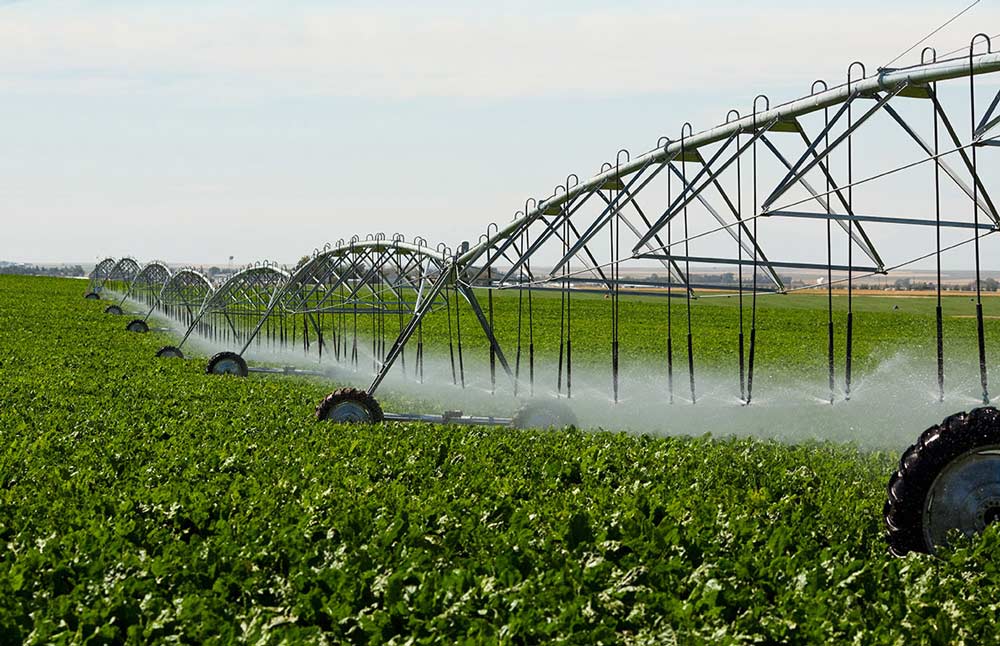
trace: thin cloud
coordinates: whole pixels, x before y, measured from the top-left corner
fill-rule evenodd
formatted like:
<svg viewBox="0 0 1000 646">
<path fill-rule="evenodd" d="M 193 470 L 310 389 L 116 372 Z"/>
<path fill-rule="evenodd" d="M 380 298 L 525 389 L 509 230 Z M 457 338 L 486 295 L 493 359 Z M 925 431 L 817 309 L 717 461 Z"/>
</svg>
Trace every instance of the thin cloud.
<svg viewBox="0 0 1000 646">
<path fill-rule="evenodd" d="M 787 7 L 780 14 L 701 10 L 694 12 L 611 10 L 560 16 L 477 15 L 358 9 L 299 9 L 279 16 L 229 7 L 187 7 L 182 10 L 121 7 L 110 9 L 77 8 L 64 14 L 29 11 L 0 22 L 0 85 L 7 91 L 64 92 L 154 91 L 179 92 L 310 94 L 404 99 L 415 97 L 489 98 L 666 93 L 798 83 L 806 91 L 808 80 L 825 75 L 832 81 L 841 80 L 851 59 L 865 59 L 872 70 L 928 28 L 928 17 L 917 12 L 869 12 L 862 21 L 854 11 Z M 979 23 L 1000 13 L 980 11 L 975 24 L 963 19 L 936 37 L 942 50 L 963 42 Z"/>
</svg>

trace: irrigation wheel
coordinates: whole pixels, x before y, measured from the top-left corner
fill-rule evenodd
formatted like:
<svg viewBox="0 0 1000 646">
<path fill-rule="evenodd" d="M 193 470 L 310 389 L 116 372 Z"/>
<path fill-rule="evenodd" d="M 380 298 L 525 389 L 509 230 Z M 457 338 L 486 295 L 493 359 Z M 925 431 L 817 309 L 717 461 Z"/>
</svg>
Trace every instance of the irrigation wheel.
<svg viewBox="0 0 1000 646">
<path fill-rule="evenodd" d="M 183 359 L 184 357 L 183 352 L 177 347 L 168 345 L 161 348 L 156 352 L 156 357 L 165 358 L 178 358 Z"/>
<path fill-rule="evenodd" d="M 85 294 L 84 298 L 88 300 L 100 300 L 100 296 L 98 293 L 94 292 L 87 292 L 89 293 Z"/>
<path fill-rule="evenodd" d="M 541 400 L 528 402 L 514 415 L 511 424 L 514 428 L 525 429 L 532 429 L 563 428 L 577 425 L 577 418 L 570 408 L 565 403 L 558 401 Z"/>
<path fill-rule="evenodd" d="M 145 333 L 149 331 L 149 326 L 144 320 L 140 319 L 136 319 L 129 322 L 126 327 L 127 331 L 138 333 Z"/>
<path fill-rule="evenodd" d="M 376 399 L 365 391 L 354 388 L 339 388 L 325 398 L 316 409 L 316 416 L 317 420 L 341 423 L 365 423 L 372 424 L 381 422 L 384 418 L 382 409 Z"/>
<path fill-rule="evenodd" d="M 246 362 L 241 355 L 233 352 L 225 351 L 216 354 L 209 361 L 206 372 L 209 374 L 224 375 L 233 375 L 239 377 L 244 377 L 248 376 L 249 370 Z"/>
<path fill-rule="evenodd" d="M 106 307 L 104 311 L 106 314 L 115 315 L 121 315 L 125 312 L 117 305 L 112 304 Z"/>
<path fill-rule="evenodd" d="M 1000 411 L 991 406 L 953 415 L 923 432 L 917 442 L 903 453 L 897 472 L 890 479 L 884 512 L 889 546 L 892 553 L 900 557 L 910 551 L 933 553 L 937 547 L 947 544 L 947 535 L 955 529 L 967 536 L 973 535 L 1000 518 Z"/>
</svg>

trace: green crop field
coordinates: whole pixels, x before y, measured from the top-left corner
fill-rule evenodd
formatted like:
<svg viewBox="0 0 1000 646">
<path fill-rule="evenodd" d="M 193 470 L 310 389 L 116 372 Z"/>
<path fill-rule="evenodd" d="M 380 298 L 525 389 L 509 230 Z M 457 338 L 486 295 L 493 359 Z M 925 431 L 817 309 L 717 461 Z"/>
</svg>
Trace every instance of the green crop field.
<svg viewBox="0 0 1000 646">
<path fill-rule="evenodd" d="M 787 378 L 826 378 L 828 337 L 827 296 L 824 292 L 801 292 L 788 295 L 766 294 L 758 295 L 756 373 Z M 860 374 L 902 351 L 933 366 L 936 359 L 936 300 L 932 295 L 854 296 L 854 316 L 853 349 L 855 368 Z M 687 307 L 683 297 L 668 299 L 661 296 L 622 293 L 619 331 L 622 366 L 666 366 L 668 329 L 672 337 L 675 372 L 686 370 Z M 739 300 L 736 294 L 705 293 L 691 302 L 695 367 L 737 374 L 740 320 Z M 574 367 L 609 370 L 611 353 L 611 302 L 598 293 L 575 293 L 572 297 L 572 331 Z M 946 373 L 975 372 L 977 351 L 975 304 L 970 294 L 945 293 L 942 309 Z M 446 350 L 449 338 L 456 344 L 460 325 L 464 352 L 473 372 L 488 364 L 488 343 L 471 308 L 462 299 L 457 323 L 453 310 L 437 309 L 423 321 L 423 339 L 428 348 Z M 494 291 L 494 332 L 512 364 L 521 328 L 522 363 L 527 361 L 529 337 L 529 294 L 512 288 Z M 561 323 L 559 291 L 534 289 L 531 294 L 530 318 L 533 322 L 536 359 L 553 364 L 558 361 Z M 986 294 L 983 303 L 988 355 L 1000 354 L 1000 298 Z M 847 295 L 833 295 L 833 317 L 835 328 L 835 363 L 842 372 L 846 349 Z M 371 344 L 374 316 L 358 316 L 357 333 L 361 348 Z M 743 297 L 745 345 L 748 354 L 751 323 L 751 297 L 748 290 Z M 406 321 L 394 315 L 386 315 L 384 324 L 389 344 Z M 319 318 L 329 343 L 334 329 L 334 315 Z M 353 341 L 353 320 L 348 312 L 341 319 L 349 343 Z M 479 289 L 476 294 L 482 308 L 487 311 L 487 291 Z"/>
<path fill-rule="evenodd" d="M 758 295 L 757 310 L 757 370 L 763 374 L 824 377 L 827 369 L 827 295 L 816 293 Z M 935 360 L 935 298 L 931 296 L 864 296 L 854 296 L 854 348 L 857 370 L 864 371 L 882 359 L 904 350 Z M 736 295 L 707 294 L 694 300 L 691 309 L 696 367 L 729 368 L 735 373 L 738 360 L 739 302 Z M 667 298 L 654 296 L 622 295 L 620 308 L 620 349 L 624 364 L 665 364 L 668 327 Z M 574 360 L 585 366 L 610 367 L 611 303 L 598 294 L 573 294 L 573 326 Z M 968 294 L 952 295 L 943 298 L 945 355 L 951 369 L 960 370 L 977 356 L 975 306 Z M 558 292 L 534 292 L 532 300 L 537 354 L 555 361 L 559 350 L 560 300 Z M 508 352 L 517 345 L 518 291 L 505 289 L 495 295 L 495 326 L 499 341 Z M 683 298 L 673 297 L 670 316 L 675 362 L 680 367 L 686 366 L 686 305 Z M 481 365 L 489 348 L 473 314 L 463 305 L 461 323 L 467 352 Z M 985 296 L 983 306 L 989 351 L 1000 352 L 1000 298 Z M 836 362 L 842 370 L 845 350 L 847 295 L 833 296 Z M 438 311 L 424 326 L 428 342 L 439 346 L 448 340 L 446 313 Z M 523 295 L 521 309 L 522 347 L 528 343 L 528 297 Z M 744 295 L 744 327 L 748 346 L 751 320 L 751 301 L 749 292 Z M 480 290 L 478 298 L 485 309 L 487 295 Z"/>
<path fill-rule="evenodd" d="M 885 550 L 881 517 L 885 486 L 898 454 L 833 443 L 785 444 L 769 440 L 395 424 L 356 428 L 316 423 L 310 412 L 334 384 L 313 380 L 252 376 L 245 380 L 204 375 L 204 360 L 163 361 L 152 356 L 171 336 L 127 334 L 122 318 L 103 315 L 103 302 L 84 301 L 82 281 L 0 276 L 0 546 L 0 643 L 583 643 L 980 643 L 993 641 L 1000 584 L 995 561 L 1000 535 L 995 529 L 934 556 L 889 557 Z M 822 371 L 825 327 L 821 296 L 773 297 L 760 313 L 762 370 Z M 933 349 L 933 301 L 865 298 L 857 301 L 859 370 L 902 348 Z M 695 308 L 697 356 L 707 364 L 728 365 L 733 360 L 733 299 L 713 299 Z M 663 350 L 663 299 L 623 301 L 623 345 L 632 361 L 647 360 Z M 602 299 L 580 299 L 579 360 L 599 362 L 606 351 Z M 967 299 L 949 300 L 949 357 L 971 354 L 974 335 Z M 544 327 L 536 342 L 552 353 L 553 305 L 539 304 Z M 512 321 L 510 294 L 497 314 Z M 991 318 L 988 336 L 997 344 L 1000 332 Z"/>
</svg>

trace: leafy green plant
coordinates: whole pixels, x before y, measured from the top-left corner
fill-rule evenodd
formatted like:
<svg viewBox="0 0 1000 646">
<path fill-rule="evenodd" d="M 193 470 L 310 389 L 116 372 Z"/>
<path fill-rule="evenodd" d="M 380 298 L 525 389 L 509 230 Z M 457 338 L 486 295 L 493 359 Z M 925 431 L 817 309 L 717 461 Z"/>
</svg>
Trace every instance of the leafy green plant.
<svg viewBox="0 0 1000 646">
<path fill-rule="evenodd" d="M 153 359 L 165 336 L 129 334 L 96 303 L 84 302 L 76 280 L 0 277 L 0 582 L 0 643 L 248 642 L 263 643 L 748 643 L 752 642 L 979 643 L 994 633 L 997 531 L 936 558 L 918 555 L 896 560 L 885 553 L 880 515 L 885 482 L 897 456 L 829 443 L 793 445 L 761 440 L 639 436 L 598 432 L 537 432 L 415 424 L 345 427 L 314 423 L 309 412 L 331 385 L 311 380 L 214 378 L 203 374 L 203 363 Z"/>
</svg>

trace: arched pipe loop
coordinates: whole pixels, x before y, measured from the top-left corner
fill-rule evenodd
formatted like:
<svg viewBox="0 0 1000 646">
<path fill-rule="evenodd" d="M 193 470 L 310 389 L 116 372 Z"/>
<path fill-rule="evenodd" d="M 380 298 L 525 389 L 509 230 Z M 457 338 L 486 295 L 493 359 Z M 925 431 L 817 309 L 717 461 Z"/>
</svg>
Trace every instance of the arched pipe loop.
<svg viewBox="0 0 1000 646">
<path fill-rule="evenodd" d="M 737 109 L 730 109 L 727 113 L 725 123 L 728 124 L 735 119 L 737 121 L 742 117 Z M 742 128 L 738 133 L 742 134 Z"/>
<path fill-rule="evenodd" d="M 851 84 L 855 82 L 854 71 L 856 68 L 860 68 L 861 72 L 861 76 L 855 80 L 860 81 L 867 77 L 866 67 L 862 61 L 854 61 L 848 66 L 847 75 L 847 82 L 848 90 L 851 90 Z"/>
<path fill-rule="evenodd" d="M 766 112 L 770 110 L 770 101 L 768 96 L 764 94 L 758 94 L 753 101 L 753 125 L 755 133 L 757 126 L 757 116 L 761 111 Z M 763 100 L 764 105 L 763 110 L 758 109 L 758 105 Z"/>
<path fill-rule="evenodd" d="M 927 46 L 922 49 L 921 54 L 921 65 L 937 62 L 937 57 L 936 48 L 929 46 Z M 927 55 L 929 52 L 931 56 L 930 60 L 927 60 Z"/>
<path fill-rule="evenodd" d="M 978 41 L 983 40 L 986 44 L 986 54 L 992 53 L 991 39 L 990 36 L 981 32 L 972 37 L 969 48 L 971 57 L 974 53 L 974 49 Z"/>
<path fill-rule="evenodd" d="M 810 91 L 810 95 L 814 95 L 818 92 L 827 91 L 829 87 L 826 81 L 822 79 L 817 79 L 812 83 Z"/>
</svg>

